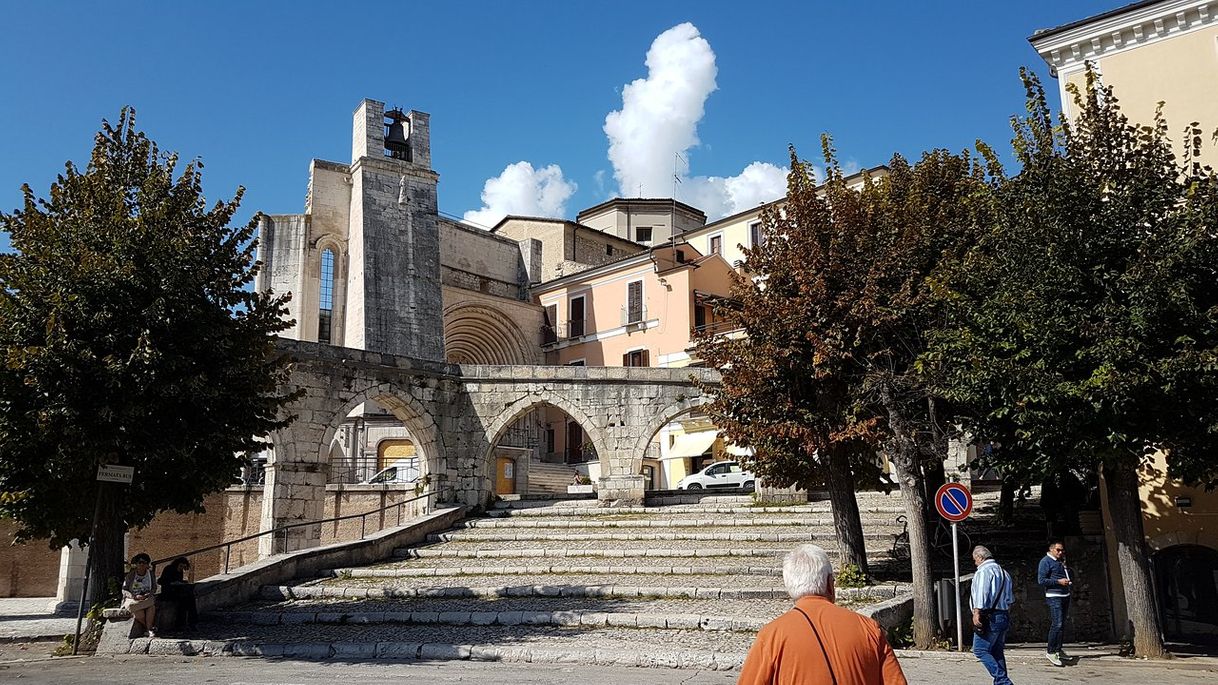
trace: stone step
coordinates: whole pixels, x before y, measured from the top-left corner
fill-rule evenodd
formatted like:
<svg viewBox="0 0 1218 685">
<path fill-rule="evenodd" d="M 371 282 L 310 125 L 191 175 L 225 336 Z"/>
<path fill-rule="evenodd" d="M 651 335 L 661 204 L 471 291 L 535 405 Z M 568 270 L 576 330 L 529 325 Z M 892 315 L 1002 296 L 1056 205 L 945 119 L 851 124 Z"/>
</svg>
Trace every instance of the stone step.
<svg viewBox="0 0 1218 685">
<path fill-rule="evenodd" d="M 826 527 L 816 530 L 795 530 L 788 532 L 754 531 L 730 532 L 698 532 L 694 529 L 687 529 L 676 532 L 634 531 L 557 533 L 542 531 L 461 531 L 429 534 L 426 541 L 433 543 L 481 543 L 494 544 L 512 542 L 542 542 L 551 543 L 574 542 L 601 542 L 608 541 L 636 543 L 670 541 L 727 542 L 833 542 L 835 538 L 831 528 Z M 869 541 L 893 540 L 893 533 L 875 532 L 864 532 L 864 538 Z"/>
<path fill-rule="evenodd" d="M 649 601 L 659 599 L 746 599 L 785 600 L 789 597 L 785 589 L 773 585 L 757 587 L 738 585 L 729 588 L 674 584 L 670 578 L 665 585 L 656 586 L 624 583 L 582 584 L 562 583 L 562 576 L 551 576 L 554 582 L 543 584 L 484 586 L 412 587 L 384 586 L 373 587 L 356 585 L 345 579 L 333 585 L 263 586 L 259 597 L 266 600 L 370 599 L 396 600 L 422 598 L 494 599 L 531 597 L 542 598 L 613 598 Z M 882 586 L 876 591 L 847 593 L 842 596 L 876 597 L 878 601 L 893 598 L 891 586 Z M 725 577 L 715 577 L 720 583 Z"/>
<path fill-rule="evenodd" d="M 544 576 L 552 574 L 575 574 L 605 577 L 648 575 L 661 577 L 676 575 L 683 576 L 688 575 L 707 576 L 724 575 L 781 578 L 781 568 L 774 566 L 718 565 L 696 565 L 674 566 L 649 564 L 645 566 L 609 565 L 533 565 L 476 567 L 465 564 L 450 567 L 418 566 L 412 565 L 374 568 L 366 567 L 334 569 L 322 573 L 334 578 L 374 579 L 435 578 L 439 577 L 464 578 L 486 576 Z"/>
<path fill-rule="evenodd" d="M 380 625 L 326 625 L 324 632 L 303 630 L 297 625 L 256 626 L 250 625 L 228 626 L 204 623 L 195 639 L 141 638 L 130 642 L 129 653 L 171 656 L 248 656 L 301 659 L 482 660 L 512 663 L 550 663 L 705 670 L 739 670 L 754 637 L 751 633 L 728 631 L 705 631 L 607 627 L 593 632 L 583 627 L 527 625 L 510 626 Z"/>
<path fill-rule="evenodd" d="M 618 545 L 608 549 L 584 548 L 524 548 L 516 543 L 506 548 L 497 549 L 437 547 L 433 548 L 399 548 L 394 551 L 394 558 L 429 559 L 468 559 L 485 558 L 508 559 L 588 557 L 593 558 L 632 558 L 636 557 L 663 558 L 782 557 L 789 549 L 744 548 L 726 549 L 686 549 L 648 546 L 642 549 L 625 549 Z"/>
<path fill-rule="evenodd" d="M 522 625 L 594 628 L 600 627 L 647 628 L 667 630 L 697 630 L 754 633 L 767 623 L 767 619 L 734 618 L 729 616 L 660 613 L 647 610 L 636 612 L 564 610 L 550 611 L 528 610 L 490 611 L 361 611 L 225 612 L 219 619 L 235 624 L 284 625 L 318 624 L 337 625 L 391 624 L 424 625 L 441 624 L 455 626 L 518 626 Z"/>
<path fill-rule="evenodd" d="M 833 525 L 832 517 L 818 514 L 794 514 L 786 516 L 776 515 L 718 517 L 660 517 L 638 516 L 606 517 L 512 517 L 467 519 L 457 524 L 456 529 L 573 529 L 634 528 L 730 528 L 785 526 L 824 527 Z M 891 525 L 901 528 L 901 524 L 895 524 L 895 517 L 876 515 L 872 518 L 863 518 L 863 525 Z"/>
<path fill-rule="evenodd" d="M 827 504 L 763 507 L 715 506 L 702 507 L 690 506 L 650 507 L 631 506 L 598 508 L 570 506 L 511 509 L 494 509 L 487 511 L 487 516 L 494 518 L 580 516 L 597 517 L 605 516 L 694 514 L 701 515 L 746 515 L 769 514 L 832 514 Z M 871 515 L 890 515 L 894 517 L 905 512 L 901 506 L 860 506 L 860 515 L 864 517 Z"/>
<path fill-rule="evenodd" d="M 790 608 L 790 599 L 786 592 L 767 587 L 746 587 L 738 590 L 719 587 L 642 587 L 627 585 L 521 585 L 513 587 L 429 587 L 393 589 L 375 587 L 337 587 L 310 585 L 279 586 L 262 586 L 261 600 L 279 602 L 274 605 L 250 607 L 241 614 L 317 612 L 329 613 L 358 612 L 366 614 L 412 612 L 418 613 L 538 611 L 625 612 L 653 611 L 680 614 L 727 614 L 731 616 L 771 619 Z M 890 600 L 890 586 L 857 596 L 854 605 Z"/>
</svg>

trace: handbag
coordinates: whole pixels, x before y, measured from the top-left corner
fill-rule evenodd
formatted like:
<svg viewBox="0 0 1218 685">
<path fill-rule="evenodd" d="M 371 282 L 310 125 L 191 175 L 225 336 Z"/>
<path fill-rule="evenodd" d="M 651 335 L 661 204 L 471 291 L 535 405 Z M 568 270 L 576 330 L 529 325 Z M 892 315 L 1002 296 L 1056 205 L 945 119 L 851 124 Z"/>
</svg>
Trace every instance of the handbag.
<svg viewBox="0 0 1218 685">
<path fill-rule="evenodd" d="M 995 609 L 997 603 L 1005 593 L 1006 587 L 1010 577 L 1005 571 L 1000 568 L 1002 575 L 1002 582 L 1000 586 L 999 591 L 994 597 L 990 607 L 980 610 L 981 627 L 973 625 L 973 632 L 979 637 L 985 637 L 989 632 L 990 620 Z"/>
<path fill-rule="evenodd" d="M 824 644 L 814 623 L 808 614 L 798 607 L 793 607 L 803 615 L 812 630 L 824 657 L 831 679 L 832 685 L 837 685 L 837 680 L 834 672 Z"/>
</svg>

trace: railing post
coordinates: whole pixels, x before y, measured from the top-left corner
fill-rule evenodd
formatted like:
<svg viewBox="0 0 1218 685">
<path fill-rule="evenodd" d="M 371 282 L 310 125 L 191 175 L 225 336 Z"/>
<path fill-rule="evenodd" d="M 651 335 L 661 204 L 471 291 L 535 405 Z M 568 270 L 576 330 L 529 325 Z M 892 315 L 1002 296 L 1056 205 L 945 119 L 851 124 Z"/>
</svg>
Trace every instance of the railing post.
<svg viewBox="0 0 1218 685">
<path fill-rule="evenodd" d="M 361 532 L 360 539 L 363 540 L 365 536 L 366 513 L 363 515 L 361 515 Z"/>
<path fill-rule="evenodd" d="M 229 567 L 231 552 L 231 544 L 225 546 L 224 574 L 227 575 L 229 571 Z"/>
</svg>

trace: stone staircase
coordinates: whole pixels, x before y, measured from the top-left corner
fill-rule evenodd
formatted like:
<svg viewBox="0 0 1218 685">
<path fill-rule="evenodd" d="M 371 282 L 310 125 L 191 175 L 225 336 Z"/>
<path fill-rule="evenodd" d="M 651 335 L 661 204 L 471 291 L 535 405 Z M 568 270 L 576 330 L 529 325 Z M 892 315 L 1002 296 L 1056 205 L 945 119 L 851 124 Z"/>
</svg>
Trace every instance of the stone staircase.
<svg viewBox="0 0 1218 685">
<path fill-rule="evenodd" d="M 528 464 L 528 478 L 527 491 L 531 494 L 566 494 L 567 486 L 571 484 L 576 471 L 568 465 L 544 462 L 537 460 L 530 460 Z"/>
<path fill-rule="evenodd" d="M 828 502 L 786 507 L 750 507 L 737 496 L 703 496 L 698 503 L 601 509 L 594 500 L 502 502 L 484 516 L 469 519 L 415 547 L 399 548 L 383 563 L 367 567 L 331 569 L 325 576 L 261 589 L 261 601 L 209 615 L 191 640 L 136 640 L 131 651 L 335 658 L 477 659 L 730 669 L 739 667 L 759 627 L 791 607 L 781 580 L 781 556 L 801 542 L 819 543 L 835 555 Z M 864 492 L 859 498 L 870 556 L 881 570 L 900 526 L 894 520 L 900 510 L 897 498 Z M 867 588 L 839 591 L 838 602 L 861 610 L 907 590 L 899 579 Z"/>
</svg>

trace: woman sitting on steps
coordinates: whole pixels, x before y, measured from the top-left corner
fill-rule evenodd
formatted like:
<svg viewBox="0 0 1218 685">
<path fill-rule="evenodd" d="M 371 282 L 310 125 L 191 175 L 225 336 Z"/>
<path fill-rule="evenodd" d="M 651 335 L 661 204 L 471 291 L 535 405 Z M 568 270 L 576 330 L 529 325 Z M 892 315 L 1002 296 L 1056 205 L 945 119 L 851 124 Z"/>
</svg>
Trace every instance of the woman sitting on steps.
<svg viewBox="0 0 1218 685">
<path fill-rule="evenodd" d="M 157 589 L 156 579 L 150 568 L 151 560 L 148 554 L 140 553 L 133 557 L 131 563 L 133 567 L 125 577 L 122 587 L 122 607 L 131 613 L 135 622 L 131 637 L 140 637 L 146 633 L 149 637 L 155 637 L 155 596 Z"/>
</svg>

